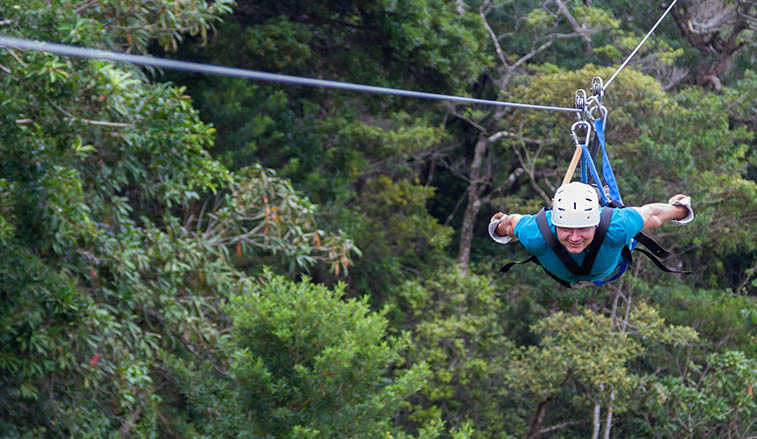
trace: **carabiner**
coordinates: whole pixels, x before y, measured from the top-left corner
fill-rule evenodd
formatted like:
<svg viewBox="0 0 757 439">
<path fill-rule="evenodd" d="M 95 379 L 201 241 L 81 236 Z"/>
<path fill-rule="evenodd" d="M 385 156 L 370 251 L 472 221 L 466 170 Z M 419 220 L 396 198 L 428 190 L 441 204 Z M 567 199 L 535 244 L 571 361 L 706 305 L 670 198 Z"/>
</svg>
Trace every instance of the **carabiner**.
<svg viewBox="0 0 757 439">
<path fill-rule="evenodd" d="M 600 112 L 602 117 L 603 127 L 606 127 L 607 125 L 606 123 L 608 115 L 608 111 L 606 107 L 600 104 L 599 107 Z"/>
<path fill-rule="evenodd" d="M 580 120 L 576 122 L 571 126 L 571 133 L 574 143 L 576 147 L 581 147 L 585 145 L 588 145 L 591 137 L 591 133 L 592 125 L 588 122 L 584 120 Z M 586 127 L 586 134 L 585 143 L 581 144 L 578 137 L 577 128 L 582 125 Z"/>
<path fill-rule="evenodd" d="M 592 121 L 594 120 L 593 111 L 600 105 L 596 97 L 597 96 L 591 96 L 587 98 L 587 101 L 584 110 L 583 120 Z"/>
<path fill-rule="evenodd" d="M 601 117 L 604 125 L 606 125 L 607 116 L 608 112 L 607 108 L 598 101 L 594 95 L 588 99 L 589 103 L 585 112 L 586 114 L 586 119 L 592 121 L 597 119 Z M 599 115 L 595 115 L 595 111 L 599 110 Z"/>
</svg>

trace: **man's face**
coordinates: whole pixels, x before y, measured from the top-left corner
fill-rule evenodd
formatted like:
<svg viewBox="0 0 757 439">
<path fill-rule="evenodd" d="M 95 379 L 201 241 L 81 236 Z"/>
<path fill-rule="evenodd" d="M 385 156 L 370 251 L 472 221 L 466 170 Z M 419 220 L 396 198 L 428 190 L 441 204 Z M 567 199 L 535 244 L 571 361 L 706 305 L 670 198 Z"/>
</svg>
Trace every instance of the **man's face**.
<svg viewBox="0 0 757 439">
<path fill-rule="evenodd" d="M 572 228 L 556 227 L 557 235 L 559 242 L 571 253 L 580 253 L 590 244 L 593 239 L 596 229 L 595 225 L 591 227 L 579 228 Z"/>
</svg>

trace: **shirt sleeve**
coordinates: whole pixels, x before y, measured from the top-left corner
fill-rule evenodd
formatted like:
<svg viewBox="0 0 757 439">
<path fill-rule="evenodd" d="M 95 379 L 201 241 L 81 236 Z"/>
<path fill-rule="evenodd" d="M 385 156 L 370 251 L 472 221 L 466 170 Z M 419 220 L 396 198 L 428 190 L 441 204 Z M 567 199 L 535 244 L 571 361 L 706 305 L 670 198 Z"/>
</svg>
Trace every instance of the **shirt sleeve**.
<svg viewBox="0 0 757 439">
<path fill-rule="evenodd" d="M 539 230 L 535 215 L 523 215 L 514 228 L 513 232 L 515 236 L 528 251 L 533 254 L 539 256 L 545 252 L 548 247 Z"/>
<path fill-rule="evenodd" d="M 628 242 L 643 229 L 644 223 L 643 218 L 639 212 L 632 208 L 615 208 L 611 222 L 606 238 L 612 243 L 620 245 Z"/>
</svg>

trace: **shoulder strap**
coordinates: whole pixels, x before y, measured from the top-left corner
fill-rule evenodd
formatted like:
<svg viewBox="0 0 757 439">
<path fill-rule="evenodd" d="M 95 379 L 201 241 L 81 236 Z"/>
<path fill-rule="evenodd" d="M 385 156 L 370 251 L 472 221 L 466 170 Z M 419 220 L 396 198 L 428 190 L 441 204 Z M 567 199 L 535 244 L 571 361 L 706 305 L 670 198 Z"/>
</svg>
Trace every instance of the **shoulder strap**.
<svg viewBox="0 0 757 439">
<path fill-rule="evenodd" d="M 535 217 L 538 227 L 543 238 L 548 245 L 569 271 L 575 275 L 580 275 L 581 269 L 564 246 L 562 246 L 552 232 L 547 221 L 545 211 L 543 208 Z"/>
<path fill-rule="evenodd" d="M 606 236 L 611 220 L 613 212 L 613 209 L 609 207 L 605 207 L 602 211 L 599 224 L 592 241 L 587 250 L 587 252 L 581 267 L 583 271 L 583 275 L 589 275 L 599 252 L 599 250 Z"/>
</svg>

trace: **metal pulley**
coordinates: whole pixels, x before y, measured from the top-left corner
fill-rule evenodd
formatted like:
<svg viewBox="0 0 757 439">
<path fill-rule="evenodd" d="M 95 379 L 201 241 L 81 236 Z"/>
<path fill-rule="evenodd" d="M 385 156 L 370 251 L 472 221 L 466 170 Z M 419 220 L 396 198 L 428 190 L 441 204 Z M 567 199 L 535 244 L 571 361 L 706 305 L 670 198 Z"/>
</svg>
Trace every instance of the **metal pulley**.
<svg viewBox="0 0 757 439">
<path fill-rule="evenodd" d="M 592 90 L 593 96 L 597 98 L 598 102 L 601 104 L 602 99 L 604 96 L 604 87 L 602 78 L 597 76 L 592 79 Z"/>
<path fill-rule="evenodd" d="M 587 104 L 587 99 L 586 90 L 580 89 L 575 92 L 575 96 L 574 103 L 576 109 L 581 111 L 576 114 L 577 120 L 584 120 L 583 113 L 585 112 Z"/>
</svg>

